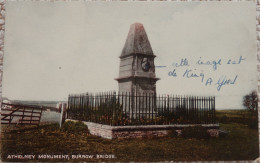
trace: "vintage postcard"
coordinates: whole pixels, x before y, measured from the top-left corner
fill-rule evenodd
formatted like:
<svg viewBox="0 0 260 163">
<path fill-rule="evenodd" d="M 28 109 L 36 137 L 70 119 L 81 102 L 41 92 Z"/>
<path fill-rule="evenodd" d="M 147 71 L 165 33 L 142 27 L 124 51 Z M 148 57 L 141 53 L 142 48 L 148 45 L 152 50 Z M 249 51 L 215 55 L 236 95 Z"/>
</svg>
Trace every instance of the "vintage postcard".
<svg viewBox="0 0 260 163">
<path fill-rule="evenodd" d="M 1 3 L 0 35 L 2 39 L 0 50 L 2 65 L 1 135 L 1 161 L 7 162 L 127 162 L 202 161 L 219 161 L 256 160 L 259 156 L 258 105 L 257 34 L 258 14 L 256 1 L 227 2 L 221 1 L 192 1 L 186 2 L 166 1 L 6 1 Z"/>
</svg>

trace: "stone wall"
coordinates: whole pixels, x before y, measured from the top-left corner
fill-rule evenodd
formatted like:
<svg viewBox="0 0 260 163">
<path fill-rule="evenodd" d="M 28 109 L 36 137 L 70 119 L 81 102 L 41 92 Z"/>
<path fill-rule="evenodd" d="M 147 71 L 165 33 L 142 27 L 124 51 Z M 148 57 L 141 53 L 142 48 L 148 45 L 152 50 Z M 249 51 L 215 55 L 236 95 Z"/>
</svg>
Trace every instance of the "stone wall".
<svg viewBox="0 0 260 163">
<path fill-rule="evenodd" d="M 114 138 L 112 136 L 112 126 L 105 125 L 89 122 L 84 122 L 84 125 L 85 123 L 88 127 L 90 134 L 98 136 L 109 139 L 110 139 Z"/>
<path fill-rule="evenodd" d="M 120 139 L 137 138 L 143 138 L 160 137 L 167 136 L 168 132 L 168 131 L 173 129 L 177 131 L 179 135 L 181 134 L 181 130 L 186 127 L 194 126 L 197 124 L 173 125 L 156 125 L 136 126 L 114 126 L 104 125 L 96 123 L 90 122 L 82 122 L 87 125 L 89 130 L 90 134 L 102 137 L 108 139 L 112 139 L 116 138 Z M 202 126 L 206 128 L 211 137 L 218 137 L 219 135 L 219 124 L 203 124 Z M 69 122 L 69 119 L 65 120 Z"/>
</svg>

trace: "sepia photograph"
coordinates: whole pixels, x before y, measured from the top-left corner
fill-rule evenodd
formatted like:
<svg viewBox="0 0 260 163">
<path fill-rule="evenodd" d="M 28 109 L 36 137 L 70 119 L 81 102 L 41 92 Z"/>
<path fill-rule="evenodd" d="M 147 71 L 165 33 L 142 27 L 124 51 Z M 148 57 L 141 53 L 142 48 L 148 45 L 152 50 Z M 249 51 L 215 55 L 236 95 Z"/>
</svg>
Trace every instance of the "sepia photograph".
<svg viewBox="0 0 260 163">
<path fill-rule="evenodd" d="M 187 161 L 235 161 L 256 160 L 259 156 L 258 105 L 257 37 L 256 32 L 256 3 L 252 1 L 226 2 L 202 2 L 118 1 L 5 1 L 4 6 L 4 25 L 0 32 L 4 30 L 1 111 L 1 161 L 6 162 L 143 162 Z"/>
</svg>

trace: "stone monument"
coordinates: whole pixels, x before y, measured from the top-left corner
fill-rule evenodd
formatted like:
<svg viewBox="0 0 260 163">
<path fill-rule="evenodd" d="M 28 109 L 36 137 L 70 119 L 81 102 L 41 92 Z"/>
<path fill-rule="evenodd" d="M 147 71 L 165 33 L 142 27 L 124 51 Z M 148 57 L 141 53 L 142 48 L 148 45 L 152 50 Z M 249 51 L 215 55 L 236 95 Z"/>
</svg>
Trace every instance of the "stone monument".
<svg viewBox="0 0 260 163">
<path fill-rule="evenodd" d="M 132 117 L 140 116 L 144 117 L 152 112 L 156 114 L 156 97 L 155 99 L 156 91 L 156 82 L 160 78 L 156 78 L 155 71 L 154 58 L 156 57 L 153 53 L 151 46 L 145 31 L 143 25 L 139 23 L 135 23 L 131 25 L 131 26 L 123 49 L 120 58 L 119 78 L 115 79 L 119 82 L 119 92 L 124 93 L 126 92 L 131 94 L 132 98 L 129 105 L 127 101 L 127 113 Z M 147 102 L 147 97 L 148 95 L 151 101 Z"/>
<path fill-rule="evenodd" d="M 131 25 L 124 47 L 121 54 L 120 59 L 119 78 L 115 79 L 119 82 L 119 92 L 129 92 L 133 95 L 148 93 L 151 94 L 156 94 L 156 81 L 160 79 L 156 78 L 155 71 L 154 58 L 156 57 L 153 53 L 151 46 L 145 31 L 143 25 L 139 23 L 135 23 Z"/>
</svg>

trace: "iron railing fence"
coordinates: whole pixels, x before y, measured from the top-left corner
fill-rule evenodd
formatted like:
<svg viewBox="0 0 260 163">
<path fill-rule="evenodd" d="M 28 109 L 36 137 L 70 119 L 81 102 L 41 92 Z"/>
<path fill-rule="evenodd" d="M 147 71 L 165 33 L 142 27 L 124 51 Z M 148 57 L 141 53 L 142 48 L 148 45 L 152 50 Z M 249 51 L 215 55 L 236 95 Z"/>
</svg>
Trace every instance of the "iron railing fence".
<svg viewBox="0 0 260 163">
<path fill-rule="evenodd" d="M 116 126 L 133 125 L 138 125 L 183 124 L 204 124 L 215 123 L 215 97 L 182 96 L 166 95 L 159 95 L 146 93 L 133 95 L 127 92 L 106 92 L 102 93 L 90 93 L 75 95 L 69 95 L 68 102 L 67 118 L 72 119 Z"/>
</svg>

